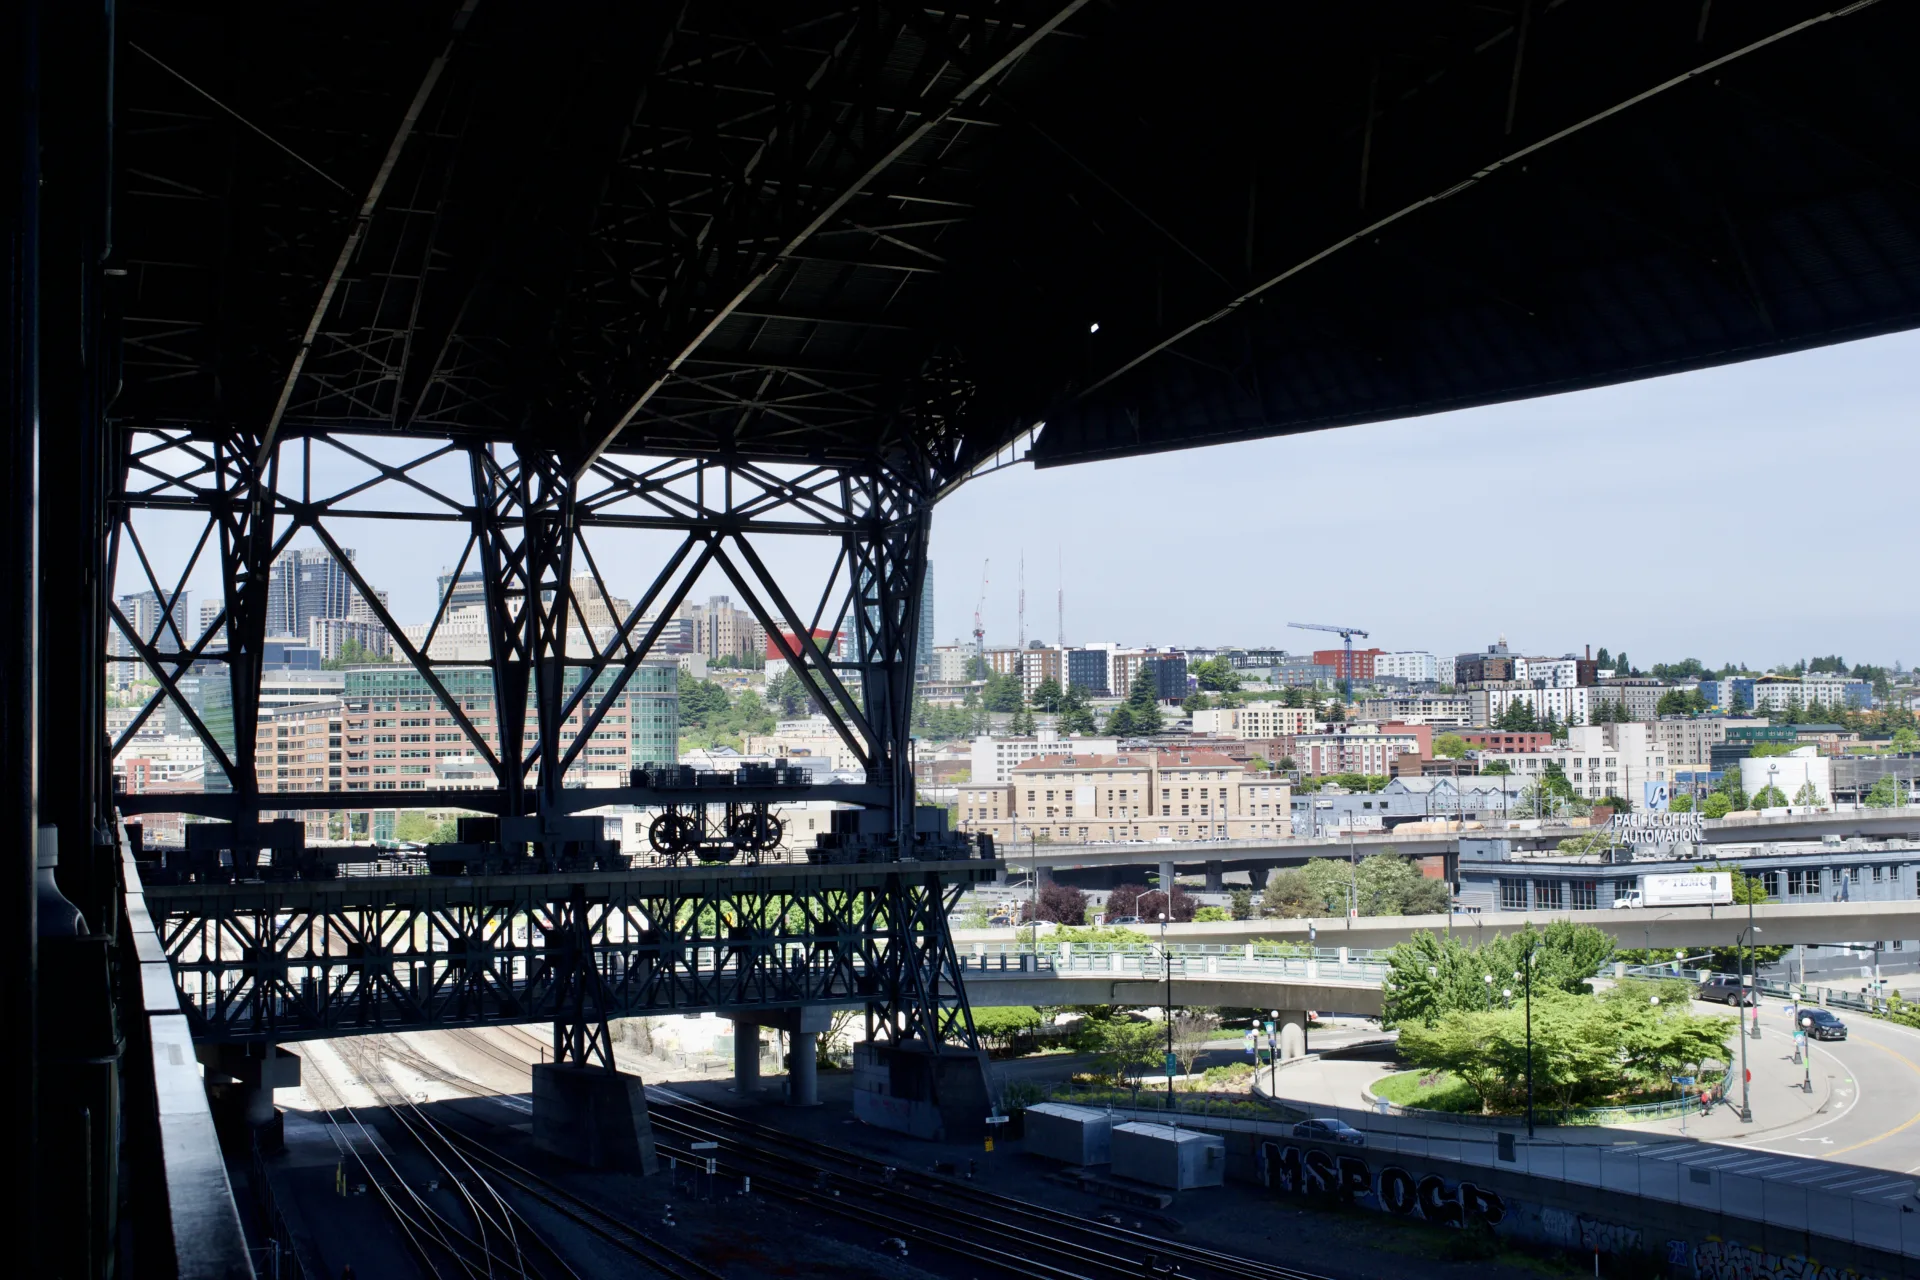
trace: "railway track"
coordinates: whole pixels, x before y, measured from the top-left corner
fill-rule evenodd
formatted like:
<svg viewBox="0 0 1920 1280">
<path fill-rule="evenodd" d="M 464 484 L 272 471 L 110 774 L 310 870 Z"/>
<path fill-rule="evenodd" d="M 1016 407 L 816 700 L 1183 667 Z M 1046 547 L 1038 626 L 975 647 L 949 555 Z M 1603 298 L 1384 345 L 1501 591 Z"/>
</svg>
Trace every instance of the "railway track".
<svg viewBox="0 0 1920 1280">
<path fill-rule="evenodd" d="M 389 1212 L 423 1274 L 435 1277 L 464 1276 L 474 1280 L 504 1280 L 507 1276 L 527 1280 L 578 1280 L 577 1275 L 532 1232 L 524 1226 L 484 1180 L 478 1189 L 453 1174 L 442 1162 L 435 1161 L 468 1211 L 475 1230 L 471 1235 L 441 1213 L 379 1144 L 373 1132 L 324 1068 L 310 1054 L 304 1066 L 313 1083 L 321 1085 L 333 1099 L 333 1106 L 321 1105 L 341 1149 L 343 1163 L 350 1157 Z M 346 1050 L 341 1056 L 366 1080 L 365 1058 Z M 547 1266 L 529 1254 L 545 1254 Z"/>
<path fill-rule="evenodd" d="M 960 1256 L 1022 1275 L 1091 1280 L 1159 1274 L 1201 1278 L 1244 1277 L 1248 1280 L 1328 1280 L 1322 1276 L 1206 1248 L 992 1193 L 970 1183 L 910 1171 L 740 1118 L 668 1090 L 650 1089 L 650 1112 L 659 1150 L 679 1158 L 698 1159 L 691 1141 L 718 1142 L 722 1169 L 754 1177 L 756 1188 Z"/>
<path fill-rule="evenodd" d="M 401 1041 L 388 1039 L 377 1048 L 336 1042 L 404 1131 L 448 1177 L 465 1190 L 470 1184 L 484 1189 L 477 1200 L 499 1206 L 499 1220 L 542 1257 L 532 1269 L 496 1271 L 488 1274 L 543 1280 L 552 1277 L 579 1279 L 579 1275 L 501 1193 L 500 1187 L 509 1186 L 669 1280 L 723 1280 L 719 1273 L 558 1183 L 497 1153 L 487 1143 L 432 1117 L 394 1083 L 378 1057 L 388 1058 L 427 1078 L 452 1085 L 480 1100 L 491 1096 L 445 1071 Z M 511 1064 L 523 1071 L 528 1064 L 514 1059 Z M 482 1040 L 474 1048 L 492 1049 Z M 507 1055 L 496 1051 L 491 1055 L 506 1060 Z"/>
</svg>

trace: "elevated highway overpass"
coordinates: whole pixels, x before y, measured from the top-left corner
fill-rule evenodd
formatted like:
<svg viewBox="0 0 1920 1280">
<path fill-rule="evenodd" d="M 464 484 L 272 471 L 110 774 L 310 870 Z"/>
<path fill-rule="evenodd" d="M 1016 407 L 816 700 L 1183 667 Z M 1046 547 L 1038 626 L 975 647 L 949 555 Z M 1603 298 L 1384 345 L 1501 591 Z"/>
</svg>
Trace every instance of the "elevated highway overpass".
<svg viewBox="0 0 1920 1280">
<path fill-rule="evenodd" d="M 1733 945 L 1749 922 L 1746 907 L 1695 907 L 1543 912 L 1492 912 L 1304 920 L 1260 920 L 1177 924 L 1167 927 L 1168 941 L 1184 944 L 1241 944 L 1269 939 L 1367 950 L 1388 948 L 1421 932 L 1449 933 L 1471 943 L 1562 920 L 1594 925 L 1613 937 L 1622 947 L 1649 948 Z M 1754 907 L 1751 915 L 1765 945 L 1830 945 L 1886 939 L 1920 938 L 1920 901 L 1897 902 L 1771 903 Z M 1021 930 L 955 930 L 955 942 L 964 953 L 973 943 L 996 945 L 1026 936 Z"/>
<path fill-rule="evenodd" d="M 1257 884 L 1273 868 L 1299 864 L 1316 857 L 1345 856 L 1351 851 L 1361 857 L 1390 848 L 1407 857 L 1455 853 L 1462 838 L 1506 838 L 1517 851 L 1552 849 L 1569 837 L 1592 834 L 1593 828 L 1517 819 L 1503 824 L 1465 827 L 1442 832 L 1394 830 L 1327 837 L 1301 837 L 1235 840 L 1069 844 L 1003 844 L 995 850 L 1011 874 L 1027 875 L 1038 869 L 1044 877 L 1068 873 L 1077 883 L 1104 879 L 1117 884 L 1169 863 L 1178 874 L 1204 874 L 1214 890 L 1228 871 L 1252 872 Z M 1708 847 L 1818 840 L 1831 836 L 1880 840 L 1908 838 L 1920 840 L 1920 805 L 1896 809 L 1857 808 L 1772 816 L 1742 816 L 1703 822 L 1702 843 Z"/>
</svg>

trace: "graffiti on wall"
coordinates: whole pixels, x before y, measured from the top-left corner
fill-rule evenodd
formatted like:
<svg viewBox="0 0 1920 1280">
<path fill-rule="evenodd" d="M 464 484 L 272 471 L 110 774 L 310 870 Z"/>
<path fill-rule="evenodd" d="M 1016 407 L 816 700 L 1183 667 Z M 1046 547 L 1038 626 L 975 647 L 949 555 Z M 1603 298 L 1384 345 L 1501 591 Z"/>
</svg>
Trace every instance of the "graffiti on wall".
<svg viewBox="0 0 1920 1280">
<path fill-rule="evenodd" d="M 1595 1220 L 1579 1213 L 1547 1206 L 1540 1209 L 1541 1230 L 1549 1242 L 1581 1252 L 1622 1255 L 1640 1252 L 1643 1246 L 1643 1234 L 1639 1228 Z"/>
<path fill-rule="evenodd" d="M 1700 1280 L 1867 1280 L 1862 1274 L 1850 1269 L 1826 1265 L 1800 1255 L 1772 1253 L 1734 1241 L 1711 1239 L 1693 1247 L 1693 1273 Z"/>
<path fill-rule="evenodd" d="M 1506 1215 L 1506 1205 L 1497 1192 L 1466 1181 L 1450 1182 L 1435 1174 L 1416 1176 L 1397 1166 L 1387 1164 L 1377 1172 L 1361 1157 L 1271 1142 L 1262 1144 L 1260 1165 L 1265 1186 L 1283 1195 L 1331 1195 L 1346 1201 L 1372 1196 L 1385 1211 L 1445 1225 L 1498 1224 Z"/>
</svg>

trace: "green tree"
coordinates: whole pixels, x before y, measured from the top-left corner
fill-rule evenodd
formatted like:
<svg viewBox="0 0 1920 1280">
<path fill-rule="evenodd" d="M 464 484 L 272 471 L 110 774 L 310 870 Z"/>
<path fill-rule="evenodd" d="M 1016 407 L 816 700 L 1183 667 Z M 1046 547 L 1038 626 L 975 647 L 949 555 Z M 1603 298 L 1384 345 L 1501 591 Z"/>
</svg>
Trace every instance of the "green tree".
<svg viewBox="0 0 1920 1280">
<path fill-rule="evenodd" d="M 1482 774 L 1493 776 L 1509 776 L 1514 772 L 1511 766 L 1507 761 L 1495 759 L 1482 764 L 1480 770 Z"/>
<path fill-rule="evenodd" d="M 696 678 L 682 669 L 679 676 L 679 716 L 681 725 L 699 729 L 706 729 L 714 719 L 725 714 L 729 707 L 729 699 L 725 690 L 716 683 Z"/>
<path fill-rule="evenodd" d="M 766 701 L 782 718 L 793 718 L 807 713 L 814 704 L 805 684 L 788 664 L 767 685 Z"/>
<path fill-rule="evenodd" d="M 1088 693 L 1083 687 L 1070 685 L 1063 693 L 1057 724 L 1061 734 L 1073 734 L 1092 735 L 1097 731 Z"/>
<path fill-rule="evenodd" d="M 1911 753 L 1920 749 L 1920 734 L 1912 727 L 1902 726 L 1894 730 L 1891 743 L 1892 749 L 1898 753 Z"/>
<path fill-rule="evenodd" d="M 1038 681 L 1029 702 L 1034 709 L 1051 713 L 1059 712 L 1064 699 L 1064 692 L 1057 680 L 1050 676 Z"/>
<path fill-rule="evenodd" d="M 1092 1070 L 1095 1075 L 1116 1085 L 1120 1084 L 1140 1067 L 1157 1061 L 1161 1029 L 1152 1023 L 1136 1019 L 1129 1011 L 1107 1008 L 1101 1017 L 1089 1016 L 1082 1038 L 1093 1057 Z"/>
<path fill-rule="evenodd" d="M 1534 709 L 1530 701 L 1516 698 L 1510 701 L 1498 719 L 1496 727 L 1509 732 L 1528 732 L 1537 730 L 1537 722 Z"/>
<path fill-rule="evenodd" d="M 1702 817 L 1709 819 L 1722 819 L 1735 809 L 1732 800 L 1725 794 L 1717 791 L 1706 796 L 1701 807 Z"/>
<path fill-rule="evenodd" d="M 1889 774 L 1876 781 L 1865 797 L 1865 803 L 1871 807 L 1884 808 L 1896 807 L 1902 803 L 1903 791 L 1899 780 Z"/>
<path fill-rule="evenodd" d="M 1254 915 L 1253 891 L 1248 888 L 1237 888 L 1229 892 L 1229 909 L 1230 919 L 1242 921 L 1252 919 Z"/>
<path fill-rule="evenodd" d="M 1693 798 L 1691 794 L 1682 793 L 1673 795 L 1669 798 L 1668 811 L 1678 813 L 1688 813 L 1693 811 Z"/>
<path fill-rule="evenodd" d="M 1157 700 L 1157 682 L 1155 669 L 1144 662 L 1132 681 L 1125 704 L 1129 712 L 1133 733 L 1146 735 L 1162 731 L 1164 719 Z"/>
<path fill-rule="evenodd" d="M 1038 1010 L 1030 1006 L 984 1006 L 973 1011 L 973 1020 L 978 1035 L 992 1047 L 1006 1049 L 1021 1036 L 1030 1034 L 1041 1027 L 1043 1020 Z"/>
<path fill-rule="evenodd" d="M 1762 809 L 1788 806 L 1787 796 L 1777 786 L 1770 784 L 1761 788 L 1752 798 L 1751 807 L 1755 809 Z"/>
<path fill-rule="evenodd" d="M 1224 657 L 1192 663 L 1188 672 L 1195 677 L 1201 690 L 1216 693 L 1226 693 L 1239 691 L 1241 687 L 1241 676 Z"/>
<path fill-rule="evenodd" d="M 1614 813 L 1619 814 L 1631 813 L 1633 809 L 1631 802 L 1623 797 L 1610 793 L 1595 802 L 1595 808 L 1606 807 L 1611 808 Z"/>
<path fill-rule="evenodd" d="M 339 670 L 350 667 L 377 664 L 390 664 L 395 660 L 391 655 L 383 656 L 375 652 L 354 638 L 350 637 L 342 642 L 336 656 L 323 662 L 324 669 Z"/>
<path fill-rule="evenodd" d="M 983 707 L 990 712 L 1007 713 L 1019 711 L 1025 706 L 1025 700 L 1021 682 L 1018 676 L 1010 674 L 990 673 L 986 678 L 982 696 Z"/>
<path fill-rule="evenodd" d="M 1435 738 L 1433 744 L 1433 754 L 1436 758 L 1451 759 L 1463 759 L 1466 755 L 1469 748 L 1461 736 L 1451 733 L 1442 733 Z"/>
<path fill-rule="evenodd" d="M 1109 712 L 1104 728 L 1105 735 L 1112 737 L 1132 736 L 1137 732 L 1130 708 L 1123 702 Z"/>
<path fill-rule="evenodd" d="M 426 813 L 416 810 L 406 810 L 396 815 L 393 832 L 393 839 L 399 843 L 422 844 L 431 842 L 435 832 L 435 824 Z"/>
<path fill-rule="evenodd" d="M 1188 695 L 1181 703 L 1182 710 L 1189 716 L 1198 711 L 1209 709 L 1214 705 L 1213 701 L 1204 693 L 1196 691 Z"/>
<path fill-rule="evenodd" d="M 1032 712 L 1023 701 L 1010 719 L 1009 730 L 1012 735 L 1018 737 L 1030 737 L 1036 734 L 1036 723 Z"/>
<path fill-rule="evenodd" d="M 1823 805 L 1826 801 L 1814 783 L 1809 779 L 1803 782 L 1794 795 L 1793 804 L 1798 807 L 1815 807 Z"/>
</svg>

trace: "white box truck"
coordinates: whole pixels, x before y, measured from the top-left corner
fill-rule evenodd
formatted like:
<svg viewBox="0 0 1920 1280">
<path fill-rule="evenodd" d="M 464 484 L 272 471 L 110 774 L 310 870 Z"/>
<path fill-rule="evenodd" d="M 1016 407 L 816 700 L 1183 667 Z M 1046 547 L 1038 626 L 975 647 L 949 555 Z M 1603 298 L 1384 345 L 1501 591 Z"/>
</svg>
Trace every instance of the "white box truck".
<svg viewBox="0 0 1920 1280">
<path fill-rule="evenodd" d="M 1731 872 L 1698 872 L 1671 874 L 1651 874 L 1642 877 L 1642 888 L 1627 891 L 1613 901 L 1614 908 L 1665 907 L 1727 905 L 1733 902 Z"/>
</svg>

